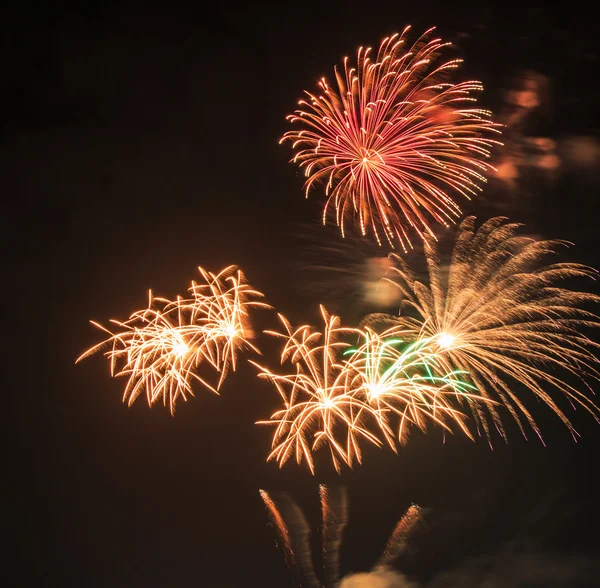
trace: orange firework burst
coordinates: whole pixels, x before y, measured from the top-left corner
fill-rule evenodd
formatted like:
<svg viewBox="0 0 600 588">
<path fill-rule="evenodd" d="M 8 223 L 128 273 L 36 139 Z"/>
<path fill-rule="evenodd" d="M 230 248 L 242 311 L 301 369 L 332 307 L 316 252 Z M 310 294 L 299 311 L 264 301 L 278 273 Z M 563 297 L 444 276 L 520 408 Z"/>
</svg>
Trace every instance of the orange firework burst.
<svg viewBox="0 0 600 588">
<path fill-rule="evenodd" d="M 554 254 L 558 246 L 567 244 L 562 241 L 538 241 L 515 236 L 518 224 L 509 224 L 501 217 L 491 219 L 475 231 L 475 217 L 467 217 L 460 226 L 447 277 L 440 264 L 435 243 L 426 240 L 425 251 L 429 273 L 429 285 L 422 283 L 401 257 L 395 255 L 396 267 L 389 280 L 399 289 L 404 307 L 412 308 L 418 316 L 387 317 L 414 340 L 424 335 L 437 341 L 438 353 L 457 368 L 466 369 L 480 393 L 487 398 L 495 396 L 506 406 L 525 434 L 520 414 L 540 436 L 532 416 L 521 399 L 515 384 L 530 391 L 553 410 L 575 434 L 570 421 L 549 393 L 552 388 L 566 395 L 571 404 L 576 404 L 598 416 L 598 409 L 587 396 L 566 380 L 584 381 L 586 376 L 599 379 L 598 361 L 591 349 L 599 346 L 584 335 L 587 328 L 600 326 L 599 317 L 584 308 L 587 304 L 600 302 L 600 296 L 559 287 L 565 278 L 595 277 L 598 272 L 586 266 L 573 263 L 543 264 L 543 258 Z M 501 435 L 505 435 L 496 403 L 486 404 Z M 489 436 L 489 425 L 480 405 L 476 404 L 474 414 Z M 373 321 L 382 315 L 372 315 Z"/>
<path fill-rule="evenodd" d="M 290 141 L 296 153 L 292 161 L 299 163 L 306 175 L 306 196 L 317 183 L 325 183 L 327 199 L 323 214 L 324 224 L 330 205 L 336 209 L 337 223 L 344 235 L 346 217 L 357 216 L 363 236 L 369 225 L 379 243 L 383 234 L 392 246 L 397 241 L 404 248 L 410 241 L 409 232 L 433 234 L 429 224 L 433 220 L 446 226 L 460 217 L 460 209 L 448 192 L 457 192 L 468 198 L 481 189 L 485 172 L 493 168 L 486 161 L 495 142 L 489 135 L 500 132 L 499 125 L 489 121 L 490 112 L 470 107 L 476 100 L 472 94 L 483 89 L 478 81 L 450 82 L 450 73 L 459 66 L 459 58 L 435 65 L 441 51 L 450 44 L 437 39 L 426 40 L 434 29 L 427 31 L 409 49 L 406 45 L 407 26 L 404 32 L 384 39 L 373 61 L 370 48 L 358 49 L 357 64 L 352 67 L 345 58 L 343 75 L 336 70 L 337 88 L 330 86 L 324 77 L 319 83 L 321 95 L 307 93 L 309 101 L 300 101 L 301 108 L 287 118 L 300 128 L 285 133 L 280 142 Z"/>
<path fill-rule="evenodd" d="M 106 354 L 111 360 L 111 375 L 128 377 L 123 399 L 130 405 L 145 391 L 149 406 L 162 398 L 164 405 L 168 403 L 173 414 L 178 398 L 186 400 L 188 395 L 193 395 L 192 385 L 195 380 L 217 394 L 230 367 L 235 371 L 237 351 L 243 347 L 259 352 L 248 340 L 249 335 L 248 312 L 251 307 L 269 307 L 264 303 L 255 300 L 263 294 L 250 288 L 240 270 L 232 266 L 215 275 L 199 267 L 204 283 L 193 282 L 189 290 L 193 297 L 186 299 L 179 297 L 175 301 L 154 297 L 150 290 L 148 308 L 134 312 L 126 322 L 111 320 L 118 328 L 118 332 L 114 332 L 93 321 L 94 325 L 111 336 L 78 357 L 77 362 L 109 345 Z M 218 382 L 214 387 L 195 372 L 203 361 L 220 374 Z M 122 361 L 123 367 L 116 367 Z"/>
<path fill-rule="evenodd" d="M 193 298 L 185 302 L 192 307 L 193 314 L 198 318 L 203 327 L 205 334 L 204 352 L 221 375 L 217 388 L 220 387 L 230 366 L 235 372 L 237 351 L 247 347 L 256 353 L 260 351 L 247 340 L 252 336 L 248 316 L 250 308 L 271 308 L 268 304 L 256 300 L 263 297 L 262 293 L 251 288 L 241 271 L 234 266 L 229 266 L 216 275 L 199 267 L 204 283 L 193 282 L 189 290 Z"/>
<path fill-rule="evenodd" d="M 276 387 L 284 402 L 285 408 L 275 413 L 270 420 L 259 424 L 276 424 L 273 442 L 274 449 L 267 459 L 275 459 L 282 465 L 294 454 L 298 463 L 305 459 L 314 474 L 313 452 L 326 443 L 329 447 L 335 468 L 339 471 L 341 461 L 351 465 L 355 457 L 360 462 L 361 454 L 357 439 L 361 437 L 377 445 L 382 443 L 364 424 L 366 415 L 375 415 L 375 411 L 367 404 L 349 394 L 345 384 L 345 374 L 341 352 L 350 345 L 339 340 L 344 335 L 361 333 L 357 329 L 340 327 L 340 318 L 330 314 L 321 305 L 321 314 L 325 325 L 323 334 L 304 324 L 294 331 L 287 319 L 279 315 L 287 333 L 266 332 L 286 340 L 281 355 L 282 363 L 289 361 L 295 365 L 296 372 L 290 375 L 278 375 L 255 363 L 261 371 L 259 376 L 269 379 Z"/>
<path fill-rule="evenodd" d="M 195 379 L 215 393 L 215 389 L 195 373 L 195 369 L 206 357 L 205 351 L 206 335 L 204 328 L 195 322 L 191 307 L 180 299 L 175 302 L 153 297 L 150 290 L 148 308 L 134 312 L 126 322 L 110 320 L 120 331 L 116 333 L 91 320 L 92 324 L 110 335 L 108 339 L 91 348 L 78 358 L 78 362 L 105 347 L 110 346 L 104 354 L 110 358 L 112 376 L 128 377 L 123 399 L 130 406 L 142 392 L 146 393 L 148 404 L 152 405 L 162 398 L 164 405 L 168 402 L 172 413 L 178 398 L 186 400 L 188 395 L 193 395 L 192 383 Z M 163 309 L 152 309 L 156 303 L 162 303 Z M 116 367 L 121 361 L 124 367 Z"/>
<path fill-rule="evenodd" d="M 321 313 L 325 326 L 323 334 L 305 325 L 294 331 L 288 321 L 279 315 L 287 333 L 269 332 L 286 340 L 281 356 L 282 364 L 289 360 L 297 370 L 289 375 L 280 375 L 256 364 L 261 371 L 260 376 L 269 379 L 276 387 L 284 402 L 285 408 L 276 412 L 271 419 L 260 423 L 277 425 L 273 439 L 273 450 L 267 459 L 276 459 L 281 466 L 294 454 L 298 463 L 305 459 L 314 474 L 313 452 L 323 445 L 329 446 L 335 468 L 339 472 L 342 461 L 351 467 L 355 459 L 361 463 L 360 440 L 366 440 L 380 447 L 384 440 L 396 451 L 394 436 L 402 443 L 406 441 L 410 423 L 425 430 L 427 422 L 431 421 L 451 430 L 446 420 L 450 419 L 470 436 L 463 422 L 463 414 L 451 406 L 452 399 L 473 403 L 484 399 L 472 394 L 473 386 L 458 379 L 461 371 L 448 369 L 437 355 L 437 346 L 426 340 L 404 346 L 396 328 L 379 335 L 369 329 L 340 328 L 340 318 L 329 315 L 321 305 Z M 365 342 L 354 349 L 339 339 L 351 335 Z M 398 424 L 392 427 L 392 417 L 398 417 Z"/>
<path fill-rule="evenodd" d="M 414 343 L 407 343 L 405 339 L 413 333 L 392 327 L 379 335 L 367 327 L 362 334 L 363 343 L 356 349 L 350 351 L 350 357 L 346 365 L 346 387 L 353 391 L 353 395 L 374 408 L 378 426 L 390 446 L 395 450 L 394 433 L 402 445 L 407 442 L 411 424 L 425 431 L 430 420 L 451 432 L 448 420 L 458 425 L 467 436 L 472 437 L 464 422 L 464 415 L 453 406 L 454 401 L 471 404 L 486 400 L 474 394 L 475 387 L 460 378 L 467 373 L 461 370 L 453 370 L 444 360 L 444 355 L 439 353 L 439 347 L 432 338 L 419 337 Z M 392 426 L 392 419 L 398 418 L 398 423 Z"/>
</svg>

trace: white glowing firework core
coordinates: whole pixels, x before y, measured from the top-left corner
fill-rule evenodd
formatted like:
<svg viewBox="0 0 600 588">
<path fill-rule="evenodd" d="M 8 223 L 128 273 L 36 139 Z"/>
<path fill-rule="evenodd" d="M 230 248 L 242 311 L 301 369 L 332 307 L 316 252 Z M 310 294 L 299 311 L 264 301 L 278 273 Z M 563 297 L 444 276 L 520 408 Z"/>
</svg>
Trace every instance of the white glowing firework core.
<svg viewBox="0 0 600 588">
<path fill-rule="evenodd" d="M 368 385 L 368 392 L 370 397 L 372 398 L 376 398 L 378 397 L 385 392 L 385 386 L 380 383 L 372 383 Z"/>
<path fill-rule="evenodd" d="M 455 337 L 453 335 L 446 333 L 441 333 L 438 337 L 438 343 L 441 347 L 445 348 L 449 348 L 453 345 L 455 341 Z"/>
<path fill-rule="evenodd" d="M 238 332 L 237 328 L 234 324 L 230 324 L 225 327 L 225 332 L 228 337 L 233 338 L 237 336 Z"/>
<path fill-rule="evenodd" d="M 189 349 L 186 343 L 182 341 L 176 341 L 173 346 L 173 351 L 176 355 L 180 356 L 184 356 L 188 353 Z"/>
</svg>

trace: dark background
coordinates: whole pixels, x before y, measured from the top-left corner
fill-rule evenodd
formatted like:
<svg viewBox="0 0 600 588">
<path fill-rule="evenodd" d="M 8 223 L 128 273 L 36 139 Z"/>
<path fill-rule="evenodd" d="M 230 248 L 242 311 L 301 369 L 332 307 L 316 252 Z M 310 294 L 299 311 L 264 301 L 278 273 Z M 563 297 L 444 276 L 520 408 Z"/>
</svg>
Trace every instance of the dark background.
<svg viewBox="0 0 600 588">
<path fill-rule="evenodd" d="M 273 412 L 276 394 L 243 360 L 217 398 L 202 390 L 172 416 L 159 405 L 150 410 L 141 399 L 129 409 L 121 403 L 122 382 L 109 377 L 107 362 L 100 355 L 74 366 L 75 357 L 100 339 L 88 321 L 123 317 L 145 304 L 148 288 L 168 297 L 184 291 L 199 265 L 215 271 L 235 262 L 275 307 L 293 321 L 316 322 L 318 299 L 303 293 L 302 243 L 294 237 L 298 223 L 318 224 L 320 198 L 303 199 L 302 180 L 278 141 L 299 96 L 361 44 L 377 46 L 382 38 L 412 23 L 417 33 L 436 24 L 444 38 L 457 42 L 456 55 L 466 58 L 461 75 L 484 81 L 483 105 L 501 111 L 506 89 L 523 70 L 533 69 L 551 79 L 547 108 L 530 123 L 529 133 L 551 137 L 598 136 L 598 27 L 576 2 L 551 13 L 541 5 L 331 2 L 238 6 L 229 2 L 191 10 L 167 3 L 161 8 L 127 2 L 116 8 L 90 4 L 84 10 L 13 2 L 2 21 L 2 165 L 5 255 L 6 375 L 7 535 L 16 552 L 6 574 L 18 573 L 19 585 L 112 587 L 289 586 L 291 582 L 258 494 L 259 488 L 291 492 L 318 525 L 317 483 L 324 481 L 348 485 L 352 507 L 343 553 L 344 572 L 366 570 L 373 564 L 395 522 L 412 501 L 432 510 L 400 568 L 422 583 L 479 555 L 491 558 L 489 574 L 508 567 L 506 551 L 537 552 L 575 568 L 598 553 L 597 469 L 600 429 L 589 415 L 574 415 L 582 438 L 577 444 L 545 406 L 534 408 L 547 444 L 524 439 L 509 425 L 510 444 L 472 443 L 462 436 L 442 441 L 441 432 L 416 433 L 398 456 L 386 451 L 367 451 L 364 466 L 338 476 L 328 470 L 325 453 L 319 459 L 316 479 L 303 466 L 266 464 L 270 430 L 252 424 Z M 598 265 L 597 176 L 592 169 L 567 167 L 550 183 L 531 173 L 510 193 L 493 181 L 479 200 L 464 205 L 465 212 L 484 216 L 499 211 L 527 224 L 527 232 L 574 241 L 567 258 Z M 354 301 L 341 290 L 328 304 L 350 323 L 360 317 Z M 276 365 L 276 345 L 259 339 L 270 365 Z M 582 571 L 566 585 L 595 585 L 593 576 Z M 258 329 L 276 326 L 274 313 L 260 313 Z"/>
</svg>

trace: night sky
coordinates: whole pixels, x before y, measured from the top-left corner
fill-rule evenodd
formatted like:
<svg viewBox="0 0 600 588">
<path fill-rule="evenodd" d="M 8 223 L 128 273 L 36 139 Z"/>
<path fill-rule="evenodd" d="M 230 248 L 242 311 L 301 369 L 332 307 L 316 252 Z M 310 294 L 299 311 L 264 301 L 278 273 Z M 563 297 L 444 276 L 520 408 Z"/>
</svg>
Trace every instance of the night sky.
<svg viewBox="0 0 600 588">
<path fill-rule="evenodd" d="M 481 103 L 501 114 L 509 86 L 530 70 L 550 80 L 540 106 L 520 132 L 555 140 L 562 166 L 551 180 L 531 167 L 511 189 L 493 180 L 475 202 L 461 202 L 466 214 L 504 214 L 527 225 L 523 232 L 576 243 L 562 258 L 600 266 L 597 220 L 598 164 L 573 161 L 572 146 L 580 136 L 598 147 L 598 28 L 575 2 L 556 12 L 501 4 L 324 2 L 283 5 L 216 3 L 209 8 L 158 8 L 127 2 L 114 9 L 103 5 L 76 10 L 16 4 L 3 16 L 2 93 L 4 99 L 1 167 L 4 187 L 5 293 L 5 383 L 9 499 L 6 529 L 18 586 L 153 587 L 293 586 L 257 491 L 261 488 L 290 492 L 306 511 L 315 531 L 318 525 L 317 483 L 343 484 L 349 488 L 351 509 L 342 555 L 344 574 L 371 568 L 396 521 L 413 501 L 427 509 L 425 523 L 397 567 L 424 586 L 437 585 L 443 572 L 455 570 L 460 581 L 443 586 L 482 586 L 485 582 L 470 569 L 479 561 L 491 586 L 594 586 L 597 570 L 590 569 L 600 549 L 597 472 L 600 428 L 588 414 L 572 415 L 582 437 L 576 444 L 557 418 L 540 403 L 529 404 L 545 435 L 546 448 L 535 438 L 527 440 L 508 422 L 509 445 L 496 438 L 493 451 L 483 438 L 475 443 L 460 435 L 444 440 L 440 431 L 416 432 L 398 456 L 387 450 L 366 450 L 363 466 L 335 475 L 323 451 L 313 478 L 305 466 L 266 464 L 271 429 L 254 426 L 277 406 L 277 394 L 244 360 L 226 382 L 219 398 L 199 388 L 196 397 L 178 405 L 175 417 L 159 404 L 150 410 L 142 398 L 129 409 L 121 401 L 123 381 L 110 379 L 108 362 L 99 354 L 76 366 L 73 361 L 101 336 L 87 321 L 123 318 L 146 303 L 148 288 L 167 297 L 184 292 L 200 265 L 214 271 L 236 263 L 273 306 L 293 321 L 317 324 L 320 301 L 351 323 L 360 320 L 362 309 L 347 281 L 308 285 L 303 227 L 319 242 L 320 193 L 304 200 L 300 173 L 289 162 L 291 151 L 278 143 L 298 98 L 360 45 L 373 45 L 410 23 L 418 33 L 435 24 L 465 62 L 461 75 L 485 82 Z M 278 366 L 277 344 L 265 337 L 257 339 L 270 367 Z M 275 312 L 257 312 L 255 329 L 277 327 Z M 523 578 L 552 569 L 551 578 L 527 584 Z M 323 241 L 336 236 L 323 228 Z"/>
</svg>

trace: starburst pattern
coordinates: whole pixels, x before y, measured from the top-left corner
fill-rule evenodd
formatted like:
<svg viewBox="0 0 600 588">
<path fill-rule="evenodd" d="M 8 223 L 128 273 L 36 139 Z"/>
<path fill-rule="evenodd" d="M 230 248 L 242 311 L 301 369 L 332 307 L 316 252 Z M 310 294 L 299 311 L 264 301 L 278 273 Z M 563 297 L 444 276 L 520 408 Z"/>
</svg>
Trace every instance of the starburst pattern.
<svg viewBox="0 0 600 588">
<path fill-rule="evenodd" d="M 229 266 L 216 275 L 199 267 L 203 282 L 193 282 L 189 290 L 193 297 L 186 301 L 204 329 L 205 335 L 204 353 L 221 375 L 217 388 L 221 386 L 230 368 L 235 371 L 238 352 L 243 349 L 249 349 L 257 354 L 261 352 L 248 340 L 252 335 L 249 319 L 249 312 L 255 308 L 267 309 L 271 306 L 259 300 L 264 296 L 248 284 L 241 270 L 235 266 Z"/>
<path fill-rule="evenodd" d="M 142 393 L 146 394 L 148 404 L 152 405 L 161 399 L 174 412 L 176 402 L 180 399 L 187 400 L 188 395 L 193 395 L 192 384 L 196 380 L 216 394 L 216 389 L 196 373 L 196 369 L 207 357 L 205 349 L 206 335 L 205 329 L 195 321 L 194 308 L 180 299 L 174 302 L 153 296 L 149 290 L 148 308 L 134 312 L 127 321 L 122 322 L 114 319 L 110 321 L 116 328 L 116 332 L 92 321 L 93 325 L 108 334 L 109 338 L 91 348 L 78 358 L 77 362 L 108 346 L 105 354 L 110 360 L 112 377 L 127 377 L 127 382 L 122 399 L 130 406 Z"/>
<path fill-rule="evenodd" d="M 478 81 L 452 82 L 452 73 L 462 60 L 439 61 L 439 57 L 449 44 L 430 36 L 435 29 L 427 30 L 411 47 L 407 46 L 408 26 L 401 35 L 395 34 L 383 40 L 376 57 L 372 57 L 370 48 L 359 48 L 355 66 L 345 59 L 343 73 L 336 71 L 336 85 L 331 86 L 324 77 L 319 83 L 320 95 L 307 92 L 308 100 L 299 101 L 300 108 L 287 118 L 298 127 L 285 133 L 280 142 L 290 142 L 295 152 L 293 160 L 304 170 L 306 196 L 318 184 L 324 184 L 327 198 L 323 213 L 324 224 L 331 207 L 335 208 L 337 223 L 345 235 L 347 219 L 356 217 L 363 236 L 370 229 L 379 243 L 383 239 L 406 248 L 413 232 L 432 235 L 431 221 L 447 226 L 461 215 L 452 193 L 469 198 L 478 193 L 488 171 L 493 169 L 488 162 L 491 147 L 498 142 L 491 137 L 499 132 L 499 125 L 490 120 L 491 112 L 473 107 L 476 100 L 473 94 L 484 89 Z"/>
<path fill-rule="evenodd" d="M 328 445 L 335 468 L 339 471 L 341 461 L 351 465 L 356 458 L 360 463 L 361 455 L 358 438 L 363 438 L 377 445 L 382 443 L 365 425 L 365 418 L 375 412 L 370 406 L 349 394 L 345 384 L 345 374 L 341 351 L 350 345 L 340 339 L 344 335 L 360 335 L 357 329 L 341 327 L 339 317 L 329 314 L 321 305 L 321 313 L 324 324 L 323 334 L 304 324 L 295 330 L 286 318 L 279 314 L 286 333 L 271 331 L 267 333 L 286 340 L 281 355 L 282 364 L 289 361 L 295 368 L 295 373 L 282 375 L 274 373 L 267 368 L 256 364 L 260 371 L 259 376 L 270 380 L 276 387 L 284 403 L 285 408 L 275 413 L 270 420 L 260 424 L 276 424 L 276 429 L 273 440 L 274 449 L 267 459 L 276 459 L 282 466 L 293 454 L 299 464 L 304 458 L 314 474 L 313 452 L 323 445 Z"/>
<path fill-rule="evenodd" d="M 248 340 L 251 334 L 248 317 L 250 308 L 269 307 L 258 299 L 263 295 L 248 285 L 241 271 L 234 266 L 229 266 L 216 275 L 199 267 L 203 282 L 192 282 L 187 299 L 179 297 L 174 301 L 149 295 L 148 307 L 133 313 L 127 321 L 110 320 L 117 329 L 109 329 L 92 320 L 93 325 L 108 334 L 109 338 L 92 347 L 78 358 L 77 362 L 107 347 L 105 354 L 110 358 L 112 376 L 127 377 L 127 382 L 124 393 L 124 401 L 130 405 L 145 391 L 149 406 L 161 399 L 174 413 L 176 402 L 180 399 L 184 400 L 193 395 L 192 383 L 197 382 L 217 394 L 230 368 L 235 370 L 238 351 L 246 348 L 258 353 L 258 349 Z M 220 375 L 215 385 L 196 372 L 202 363 Z"/>
</svg>

